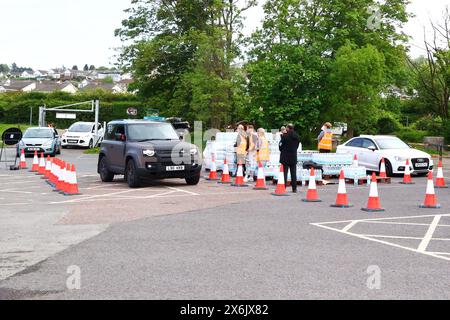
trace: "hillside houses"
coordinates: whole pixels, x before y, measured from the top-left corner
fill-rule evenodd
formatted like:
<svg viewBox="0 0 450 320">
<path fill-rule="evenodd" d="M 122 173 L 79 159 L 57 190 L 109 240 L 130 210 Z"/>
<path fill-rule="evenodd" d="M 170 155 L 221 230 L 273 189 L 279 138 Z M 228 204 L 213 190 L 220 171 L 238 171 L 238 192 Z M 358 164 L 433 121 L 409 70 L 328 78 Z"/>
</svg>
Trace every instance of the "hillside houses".
<svg viewBox="0 0 450 320">
<path fill-rule="evenodd" d="M 106 82 L 97 80 L 93 81 L 86 79 L 79 83 L 72 81 L 32 80 L 22 80 L 8 79 L 4 81 L 0 81 L 0 94 L 11 92 L 33 92 L 50 93 L 59 91 L 74 94 L 80 91 L 85 91 L 102 90 L 116 94 L 122 94 L 128 92 L 129 81 L 124 81 L 113 83 Z"/>
<path fill-rule="evenodd" d="M 83 70 L 73 70 L 65 68 L 56 68 L 48 70 L 34 70 L 28 69 L 19 73 L 15 73 L 11 72 L 7 74 L 3 73 L 0 76 L 0 94 L 11 92 L 37 92 L 48 93 L 60 91 L 74 94 L 80 91 L 98 90 L 102 90 L 116 94 L 128 93 L 128 87 L 133 81 L 130 74 L 123 74 L 116 70 L 91 70 L 87 71 Z"/>
</svg>

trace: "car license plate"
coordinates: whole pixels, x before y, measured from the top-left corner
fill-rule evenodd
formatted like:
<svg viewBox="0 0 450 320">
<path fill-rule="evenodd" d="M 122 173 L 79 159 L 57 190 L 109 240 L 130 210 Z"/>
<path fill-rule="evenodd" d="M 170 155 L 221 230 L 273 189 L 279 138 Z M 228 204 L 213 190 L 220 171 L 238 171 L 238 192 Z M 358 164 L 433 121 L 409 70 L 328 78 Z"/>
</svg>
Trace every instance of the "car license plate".
<svg viewBox="0 0 450 320">
<path fill-rule="evenodd" d="M 181 171 L 185 170 L 185 166 L 167 166 L 166 169 L 166 171 Z"/>
<path fill-rule="evenodd" d="M 79 142 L 76 140 L 68 140 L 68 143 L 75 143 L 75 144 Z"/>
<path fill-rule="evenodd" d="M 424 168 L 428 167 L 428 163 L 417 163 L 416 162 L 415 167 L 419 168 L 423 168 L 426 167 Z"/>
<path fill-rule="evenodd" d="M 27 149 L 30 151 L 38 151 L 41 149 L 39 148 L 31 147 Z"/>
</svg>

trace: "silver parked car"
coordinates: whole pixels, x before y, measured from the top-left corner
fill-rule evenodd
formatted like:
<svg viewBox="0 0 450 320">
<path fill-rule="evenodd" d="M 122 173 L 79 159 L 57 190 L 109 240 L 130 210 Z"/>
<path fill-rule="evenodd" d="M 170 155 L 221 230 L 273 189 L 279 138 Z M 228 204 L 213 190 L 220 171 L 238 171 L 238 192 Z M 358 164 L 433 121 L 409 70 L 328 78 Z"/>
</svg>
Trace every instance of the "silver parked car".
<svg viewBox="0 0 450 320">
<path fill-rule="evenodd" d="M 26 155 L 34 155 L 36 150 L 39 155 L 42 151 L 46 155 L 54 156 L 61 153 L 61 143 L 60 138 L 56 130 L 52 128 L 42 127 L 34 127 L 26 130 L 21 140 L 17 146 L 17 153 L 19 157 L 23 149 Z"/>
</svg>

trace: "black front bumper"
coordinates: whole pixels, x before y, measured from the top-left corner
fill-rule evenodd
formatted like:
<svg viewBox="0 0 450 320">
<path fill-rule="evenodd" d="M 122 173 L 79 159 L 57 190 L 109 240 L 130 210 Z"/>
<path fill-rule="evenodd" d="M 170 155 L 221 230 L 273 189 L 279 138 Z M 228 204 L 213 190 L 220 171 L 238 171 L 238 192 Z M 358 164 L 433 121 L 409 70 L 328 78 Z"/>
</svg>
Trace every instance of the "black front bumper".
<svg viewBox="0 0 450 320">
<path fill-rule="evenodd" d="M 137 172 L 140 178 L 157 179 L 180 178 L 187 178 L 196 176 L 200 175 L 202 169 L 202 165 L 194 165 L 190 164 L 184 165 L 185 169 L 178 171 L 166 171 L 166 165 L 159 163 L 146 163 L 146 168 L 138 168 Z M 151 165 L 151 167 L 148 166 Z"/>
</svg>

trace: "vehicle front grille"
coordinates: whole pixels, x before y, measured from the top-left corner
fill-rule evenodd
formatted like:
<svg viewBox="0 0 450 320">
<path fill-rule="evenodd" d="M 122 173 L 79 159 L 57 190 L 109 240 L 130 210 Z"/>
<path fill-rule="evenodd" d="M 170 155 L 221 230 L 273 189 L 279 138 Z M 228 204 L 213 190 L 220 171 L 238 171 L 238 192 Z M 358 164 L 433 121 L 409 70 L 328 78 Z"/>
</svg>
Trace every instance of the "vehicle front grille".
<svg viewBox="0 0 450 320">
<path fill-rule="evenodd" d="M 31 147 L 39 147 L 43 145 L 41 144 L 26 144 L 26 146 Z"/>
<path fill-rule="evenodd" d="M 429 166 L 429 159 L 425 158 L 414 158 L 416 159 L 412 159 L 412 164 L 414 169 L 417 170 L 428 170 Z"/>
</svg>

